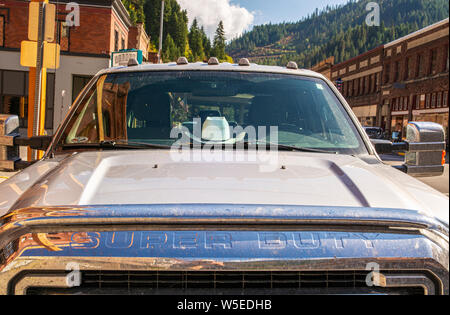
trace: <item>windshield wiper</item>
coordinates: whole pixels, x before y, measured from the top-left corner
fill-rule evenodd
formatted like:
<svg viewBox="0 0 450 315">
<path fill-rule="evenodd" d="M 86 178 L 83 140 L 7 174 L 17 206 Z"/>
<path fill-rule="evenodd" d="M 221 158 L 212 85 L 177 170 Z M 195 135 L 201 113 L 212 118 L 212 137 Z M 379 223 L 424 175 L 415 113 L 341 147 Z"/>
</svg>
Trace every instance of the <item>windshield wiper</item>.
<svg viewBox="0 0 450 315">
<path fill-rule="evenodd" d="M 334 151 L 330 151 L 317 149 L 302 147 L 288 145 L 278 144 L 267 142 L 258 143 L 256 142 L 246 142 L 242 143 L 247 147 L 252 145 L 254 146 L 258 146 L 265 145 L 267 149 L 273 147 L 280 151 L 287 151 L 308 152 L 315 153 L 332 154 L 338 154 L 338 152 Z"/>
<path fill-rule="evenodd" d="M 149 143 L 121 141 L 117 142 L 118 141 L 107 140 L 109 141 L 104 141 L 97 143 L 79 143 L 65 144 L 59 145 L 65 149 L 84 148 L 96 148 L 108 150 L 122 150 L 120 149 L 128 150 L 151 149 L 161 149 L 166 150 L 171 148 L 170 146 L 154 144 Z"/>
</svg>

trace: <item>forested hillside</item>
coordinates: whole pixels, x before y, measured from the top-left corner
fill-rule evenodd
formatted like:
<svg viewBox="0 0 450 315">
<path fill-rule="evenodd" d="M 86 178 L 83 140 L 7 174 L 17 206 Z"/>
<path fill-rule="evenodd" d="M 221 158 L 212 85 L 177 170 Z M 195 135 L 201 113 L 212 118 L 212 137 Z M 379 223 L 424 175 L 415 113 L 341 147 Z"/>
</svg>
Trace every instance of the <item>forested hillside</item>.
<svg viewBox="0 0 450 315">
<path fill-rule="evenodd" d="M 341 62 L 388 42 L 446 18 L 449 16 L 449 4 L 447 0 L 377 0 L 381 8 L 381 27 L 370 27 L 366 25 L 365 20 L 368 13 L 366 6 L 369 0 L 351 0 L 346 5 L 325 8 L 321 13 L 317 10 L 311 15 L 296 23 L 269 24 L 267 25 L 255 26 L 253 30 L 230 42 L 225 51 L 234 58 L 248 57 L 253 61 L 260 63 L 284 65 L 290 60 L 294 60 L 301 66 L 307 68 L 330 56 L 335 56 L 335 62 Z"/>
<path fill-rule="evenodd" d="M 176 0 L 165 0 L 164 21 L 163 46 L 163 58 L 164 62 L 176 61 L 179 56 L 186 56 L 190 62 L 207 60 L 210 56 L 215 56 L 224 61 L 233 61 L 225 54 L 225 47 L 226 35 L 223 28 L 223 24 L 219 23 L 217 29 L 216 34 L 212 41 L 207 36 L 202 26 L 196 21 L 192 21 L 190 29 L 188 27 L 189 23 L 186 11 L 182 10 Z M 158 48 L 159 44 L 161 4 L 161 0 L 122 0 L 122 2 L 127 9 L 133 23 L 144 23 L 146 31 L 151 39 L 150 50 L 156 52 Z"/>
</svg>

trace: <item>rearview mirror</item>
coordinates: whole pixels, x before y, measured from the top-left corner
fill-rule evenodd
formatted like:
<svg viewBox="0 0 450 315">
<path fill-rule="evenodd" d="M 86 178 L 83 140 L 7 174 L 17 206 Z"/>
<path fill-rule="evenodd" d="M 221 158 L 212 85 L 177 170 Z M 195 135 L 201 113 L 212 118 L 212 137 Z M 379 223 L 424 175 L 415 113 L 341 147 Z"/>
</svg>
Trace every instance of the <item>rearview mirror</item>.
<svg viewBox="0 0 450 315">
<path fill-rule="evenodd" d="M 19 146 L 27 146 L 32 149 L 46 151 L 52 140 L 52 136 L 39 136 L 28 138 L 21 138 L 19 132 L 19 118 L 15 115 L 4 115 L 0 114 L 0 170 L 7 171 L 16 171 L 25 168 L 31 164 L 30 162 L 26 162 L 21 160 L 19 152 Z"/>
<path fill-rule="evenodd" d="M 397 151 L 402 151 L 406 152 L 405 164 L 397 168 L 414 177 L 425 177 L 440 176 L 444 173 L 445 155 L 445 135 L 443 127 L 439 124 L 428 122 L 411 122 L 407 127 L 407 136 L 405 142 L 395 143 L 385 140 L 371 140 L 378 154 L 388 154 Z"/>
</svg>

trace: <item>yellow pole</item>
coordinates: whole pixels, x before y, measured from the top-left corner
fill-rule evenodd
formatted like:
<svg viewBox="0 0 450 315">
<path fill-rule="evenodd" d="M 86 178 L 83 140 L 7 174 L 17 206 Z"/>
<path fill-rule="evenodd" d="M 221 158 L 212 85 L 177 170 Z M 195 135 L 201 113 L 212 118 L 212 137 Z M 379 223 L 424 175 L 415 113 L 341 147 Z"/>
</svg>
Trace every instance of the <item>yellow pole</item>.
<svg viewBox="0 0 450 315">
<path fill-rule="evenodd" d="M 29 70 L 29 74 L 28 79 L 29 77 L 28 92 L 28 126 L 27 135 L 29 138 L 33 136 L 34 111 L 34 109 L 35 89 L 36 73 L 36 68 L 34 67 L 30 67 Z M 32 151 L 30 147 L 28 147 L 27 150 L 27 160 L 30 161 L 32 160 Z"/>
</svg>

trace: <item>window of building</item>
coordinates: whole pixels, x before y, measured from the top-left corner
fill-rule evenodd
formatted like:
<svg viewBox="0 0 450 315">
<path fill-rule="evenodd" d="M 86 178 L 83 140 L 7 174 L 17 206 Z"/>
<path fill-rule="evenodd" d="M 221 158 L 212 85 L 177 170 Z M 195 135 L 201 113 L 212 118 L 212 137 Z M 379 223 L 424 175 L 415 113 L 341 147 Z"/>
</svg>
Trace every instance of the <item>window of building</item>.
<svg viewBox="0 0 450 315">
<path fill-rule="evenodd" d="M 421 94 L 420 97 L 420 109 L 424 109 L 425 108 L 426 96 L 425 94 Z"/>
<path fill-rule="evenodd" d="M 393 98 L 391 104 L 392 102 L 393 110 L 394 111 L 398 111 L 398 103 L 396 98 Z"/>
<path fill-rule="evenodd" d="M 126 49 L 125 45 L 125 41 L 123 37 L 121 40 L 121 49 Z"/>
<path fill-rule="evenodd" d="M 409 110 L 409 97 L 407 96 L 405 97 L 404 98 L 404 108 L 402 108 L 406 111 Z"/>
<path fill-rule="evenodd" d="M 77 97 L 81 92 L 86 85 L 88 84 L 92 77 L 93 76 L 77 75 L 73 75 L 72 95 L 72 103 L 74 102 Z"/>
<path fill-rule="evenodd" d="M 374 75 L 374 92 L 376 92 L 378 88 L 378 84 L 380 79 L 379 80 L 380 76 L 380 73 L 379 75 L 378 73 Z"/>
<path fill-rule="evenodd" d="M 448 91 L 444 91 L 443 93 L 442 106 L 443 107 L 448 107 Z"/>
<path fill-rule="evenodd" d="M 394 64 L 394 82 L 400 81 L 399 80 L 399 76 L 400 66 L 400 62 L 398 61 L 397 60 Z"/>
<path fill-rule="evenodd" d="M 431 100 L 431 108 L 436 108 L 436 104 L 437 98 L 436 100 L 437 96 L 436 93 L 432 93 Z"/>
<path fill-rule="evenodd" d="M 430 52 L 430 74 L 433 75 L 437 73 L 437 53 L 438 55 L 437 49 L 432 49 Z"/>
<path fill-rule="evenodd" d="M 417 55 L 416 72 L 416 77 L 421 77 L 423 66 L 423 56 L 420 54 Z"/>
<path fill-rule="evenodd" d="M 444 71 L 449 71 L 449 56 L 450 58 L 449 51 L 449 45 L 446 45 L 444 49 L 445 49 L 443 56 L 444 56 L 444 64 L 443 62 L 444 66 Z"/>
<path fill-rule="evenodd" d="M 57 35 L 58 41 L 61 47 L 61 51 L 70 51 L 70 29 L 65 21 L 58 21 L 58 31 Z"/>
<path fill-rule="evenodd" d="M 420 107 L 420 99 L 418 95 L 413 95 L 412 101 L 413 107 L 414 109 L 418 110 Z"/>
<path fill-rule="evenodd" d="M 117 30 L 115 30 L 114 33 L 114 51 L 118 51 L 119 49 L 119 34 Z"/>
<path fill-rule="evenodd" d="M 405 80 L 411 79 L 413 76 L 414 71 L 413 73 L 412 62 L 412 58 L 408 56 L 405 62 L 404 79 Z"/>
<path fill-rule="evenodd" d="M 0 113 L 6 114 L 17 115 L 19 116 L 19 123 L 21 128 L 27 128 L 28 124 L 28 72 L 22 71 L 6 71 L 0 71 Z M 46 106 L 46 118 L 45 129 L 53 129 L 54 96 L 55 77 L 55 73 L 47 73 Z"/>
<path fill-rule="evenodd" d="M 441 108 L 442 106 L 442 97 L 443 93 L 441 92 L 440 91 L 437 95 L 437 101 L 436 106 L 437 108 Z"/>
<path fill-rule="evenodd" d="M 431 96 L 430 94 L 426 94 L 426 98 L 425 103 L 426 106 L 424 106 L 428 109 L 430 108 L 431 102 Z"/>
<path fill-rule="evenodd" d="M 5 17 L 4 15 L 0 15 L 0 47 L 4 47 L 5 37 Z"/>
<path fill-rule="evenodd" d="M 390 77 L 390 64 L 386 64 L 385 69 L 384 77 L 384 81 L 385 85 L 387 83 L 389 83 Z"/>
</svg>

